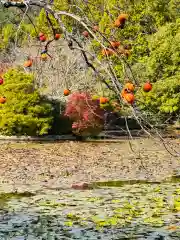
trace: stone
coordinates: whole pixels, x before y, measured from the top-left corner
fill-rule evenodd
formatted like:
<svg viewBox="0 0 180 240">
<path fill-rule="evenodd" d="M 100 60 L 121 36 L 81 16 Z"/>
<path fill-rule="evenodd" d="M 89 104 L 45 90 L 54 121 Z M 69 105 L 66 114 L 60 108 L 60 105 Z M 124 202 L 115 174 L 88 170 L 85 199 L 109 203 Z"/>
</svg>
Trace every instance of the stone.
<svg viewBox="0 0 180 240">
<path fill-rule="evenodd" d="M 75 184 L 72 184 L 71 188 L 79 190 L 84 190 L 89 189 L 89 184 L 87 183 L 79 183 Z"/>
</svg>

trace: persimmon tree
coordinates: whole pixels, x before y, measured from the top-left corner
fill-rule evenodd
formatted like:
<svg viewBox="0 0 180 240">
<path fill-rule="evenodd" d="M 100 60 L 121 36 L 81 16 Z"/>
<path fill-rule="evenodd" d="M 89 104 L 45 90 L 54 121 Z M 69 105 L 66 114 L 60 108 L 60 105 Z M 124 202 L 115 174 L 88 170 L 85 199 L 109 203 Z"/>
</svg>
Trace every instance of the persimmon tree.
<svg viewBox="0 0 180 240">
<path fill-rule="evenodd" d="M 54 55 L 51 54 L 51 49 L 59 38 L 63 38 L 71 51 L 79 51 L 87 68 L 86 74 L 88 74 L 94 78 L 96 82 L 101 84 L 103 90 L 100 97 L 106 98 L 111 105 L 117 105 L 122 109 L 131 114 L 143 130 L 148 136 L 157 137 L 165 144 L 165 140 L 160 134 L 157 128 L 152 124 L 151 119 L 146 118 L 143 113 L 143 108 L 138 108 L 138 98 L 136 98 L 136 92 L 140 89 L 144 90 L 143 83 L 147 84 L 148 79 L 138 80 L 132 70 L 131 64 L 134 60 L 133 49 L 131 43 L 131 38 L 127 36 L 126 30 L 126 25 L 130 28 L 132 27 L 128 23 L 130 17 L 133 22 L 138 16 L 132 16 L 126 11 L 122 11 L 115 1 L 111 1 L 110 5 L 101 1 L 96 1 L 92 3 L 88 1 L 37 1 L 33 0 L 23 1 L 11 1 L 1 0 L 5 8 L 15 7 L 22 11 L 22 20 L 18 26 L 15 38 L 15 49 L 17 46 L 18 33 L 25 18 L 28 18 L 34 30 L 30 33 L 31 41 L 39 44 L 41 51 L 39 55 L 39 59 L 44 62 L 49 61 L 49 64 L 53 61 Z M 39 78 L 44 70 L 38 71 L 32 67 L 38 62 L 36 57 L 28 56 L 27 60 L 24 64 L 25 70 L 33 69 Z M 41 17 L 35 22 L 27 12 L 31 12 L 34 7 L 38 8 Z M 126 117 L 125 115 L 126 128 L 130 138 L 132 139 L 131 133 L 128 126 Z M 138 34 L 142 36 L 141 26 L 137 31 L 133 32 L 133 37 Z M 146 33 L 154 31 L 156 26 L 154 24 L 154 28 L 142 30 Z M 92 13 L 92 8 L 99 9 L 95 17 Z M 122 41 L 118 39 L 120 31 L 125 34 L 122 37 Z M 72 117 L 75 121 L 73 129 L 78 120 L 76 116 Z M 98 20 L 103 12 L 103 18 L 99 24 Z M 84 87 L 84 91 L 90 87 L 87 83 Z M 94 105 L 89 103 L 93 112 Z M 141 54 L 150 54 L 144 50 Z M 94 87 L 93 95 L 97 94 Z M 113 11 L 108 11 L 110 6 Z M 146 23 L 146 18 L 142 24 Z M 127 42 L 125 36 L 129 38 Z M 66 113 L 68 116 L 68 111 L 66 108 Z M 99 114 L 94 111 L 94 115 Z M 100 113 L 99 119 L 102 117 Z M 82 120 L 80 116 L 79 121 Z M 77 110 L 76 113 L 80 114 Z"/>
</svg>

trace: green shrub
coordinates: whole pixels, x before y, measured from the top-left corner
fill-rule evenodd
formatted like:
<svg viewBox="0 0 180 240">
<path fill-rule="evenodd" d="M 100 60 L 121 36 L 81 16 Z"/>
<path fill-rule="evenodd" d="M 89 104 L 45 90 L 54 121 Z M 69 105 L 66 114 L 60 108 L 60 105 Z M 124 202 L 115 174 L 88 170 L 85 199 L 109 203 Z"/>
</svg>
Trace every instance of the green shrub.
<svg viewBox="0 0 180 240">
<path fill-rule="evenodd" d="M 153 88 L 150 92 L 146 93 L 140 90 L 137 94 L 138 104 L 141 109 L 141 110 L 145 111 L 147 115 L 151 115 L 151 116 L 154 121 L 155 122 L 160 121 L 158 122 L 163 122 L 168 120 L 173 120 L 177 119 L 180 114 L 180 75 L 176 75 L 176 76 L 169 78 L 160 80 L 153 84 Z"/>
<path fill-rule="evenodd" d="M 173 76 L 179 73 L 180 57 L 180 20 L 176 20 L 178 21 L 175 23 L 169 23 L 159 29 L 159 30 L 156 34 L 152 35 L 149 41 L 150 55 L 150 56 L 147 60 L 147 66 L 149 74 L 149 75 L 153 81 L 156 81 L 162 78 L 165 78 Z"/>
<path fill-rule="evenodd" d="M 34 77 L 32 74 L 28 74 L 24 72 L 17 69 L 9 69 L 4 75 L 4 84 L 0 86 L 0 96 L 6 96 L 6 103 L 0 105 L 0 134 L 5 135 L 31 135 L 29 136 L 42 135 L 47 134 L 51 126 L 53 118 L 52 113 L 52 105 L 45 100 L 40 96 L 39 91 L 34 89 L 34 83 L 33 85 Z"/>
<path fill-rule="evenodd" d="M 1 41 L 0 42 L 0 50 L 7 48 L 9 45 L 10 47 L 10 44 L 13 38 L 15 38 L 15 29 L 13 24 L 7 24 L 3 27 L 2 32 L 2 34 L 0 36 Z"/>
</svg>

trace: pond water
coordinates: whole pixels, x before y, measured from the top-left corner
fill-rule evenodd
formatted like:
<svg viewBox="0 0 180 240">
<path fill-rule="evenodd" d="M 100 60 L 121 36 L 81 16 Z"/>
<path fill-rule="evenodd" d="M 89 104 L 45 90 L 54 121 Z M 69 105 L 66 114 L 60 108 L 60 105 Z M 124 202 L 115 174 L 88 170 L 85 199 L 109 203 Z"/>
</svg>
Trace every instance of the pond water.
<svg viewBox="0 0 180 240">
<path fill-rule="evenodd" d="M 154 240 L 159 240 L 180 239 L 180 188 L 179 181 L 170 181 L 172 182 L 156 183 L 137 182 L 135 181 L 129 182 L 103 183 L 95 184 L 95 188 L 88 190 L 58 189 L 45 189 L 32 194 L 29 192 L 19 194 L 17 193 L 0 193 L 0 239 L 5 240 L 32 240 L 85 239 L 91 240 L 100 239 L 106 240 L 131 239 L 136 239 L 141 240 L 145 239 Z"/>
</svg>

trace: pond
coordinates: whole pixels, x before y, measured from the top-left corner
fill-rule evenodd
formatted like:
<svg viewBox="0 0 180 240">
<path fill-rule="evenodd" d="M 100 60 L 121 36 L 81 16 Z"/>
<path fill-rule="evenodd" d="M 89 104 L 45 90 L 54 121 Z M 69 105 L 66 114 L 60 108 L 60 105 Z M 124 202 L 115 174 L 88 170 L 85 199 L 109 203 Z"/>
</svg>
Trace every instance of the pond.
<svg viewBox="0 0 180 240">
<path fill-rule="evenodd" d="M 147 239 L 159 240 L 180 239 L 180 187 L 178 178 L 172 181 L 159 183 L 138 182 L 134 181 L 124 182 L 96 183 L 94 188 L 87 190 L 60 189 L 43 189 L 35 193 L 28 192 L 22 193 L 0 193 L 0 239 L 23 240 L 39 240 L 78 239 L 86 239 L 90 240 L 101 239 L 106 240 L 115 239 L 136 239 L 140 240 Z"/>
</svg>

